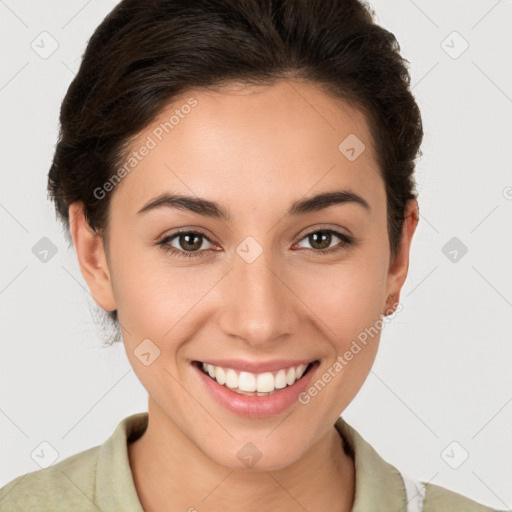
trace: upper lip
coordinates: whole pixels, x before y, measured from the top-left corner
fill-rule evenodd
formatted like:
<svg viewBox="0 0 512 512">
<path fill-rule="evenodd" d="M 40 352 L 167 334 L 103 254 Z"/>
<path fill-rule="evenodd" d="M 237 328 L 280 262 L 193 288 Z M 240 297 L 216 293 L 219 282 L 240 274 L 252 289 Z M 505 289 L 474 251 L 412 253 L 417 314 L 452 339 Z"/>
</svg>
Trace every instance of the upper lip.
<svg viewBox="0 0 512 512">
<path fill-rule="evenodd" d="M 225 368 L 229 368 L 240 371 L 244 371 L 257 374 L 267 372 L 271 372 L 292 367 L 296 367 L 304 364 L 306 365 L 315 361 L 314 359 L 301 359 L 299 360 L 283 359 L 268 361 L 252 361 L 237 359 L 206 359 L 204 360 L 198 360 L 198 362 L 209 364 Z"/>
</svg>

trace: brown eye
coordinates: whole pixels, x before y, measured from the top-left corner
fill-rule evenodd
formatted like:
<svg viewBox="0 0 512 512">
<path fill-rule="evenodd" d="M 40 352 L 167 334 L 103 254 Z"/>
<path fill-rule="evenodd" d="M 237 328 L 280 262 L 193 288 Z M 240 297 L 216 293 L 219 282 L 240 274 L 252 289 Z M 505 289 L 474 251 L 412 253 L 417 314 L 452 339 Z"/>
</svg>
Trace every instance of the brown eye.
<svg viewBox="0 0 512 512">
<path fill-rule="evenodd" d="M 332 236 L 330 232 L 326 231 L 318 231 L 308 235 L 308 240 L 311 244 L 314 249 L 325 249 L 329 247 L 331 242 Z"/>
<path fill-rule="evenodd" d="M 206 240 L 212 247 L 213 245 L 206 235 L 199 232 L 191 231 L 182 231 L 169 236 L 165 238 L 158 244 L 164 251 L 168 252 L 177 257 L 188 257 L 203 256 L 209 251 L 204 250 L 210 247 L 202 248 L 203 242 Z"/>
<path fill-rule="evenodd" d="M 202 235 L 195 233 L 183 233 L 178 235 L 177 239 L 179 242 L 180 248 L 187 251 L 195 251 L 201 248 L 202 242 Z"/>
<path fill-rule="evenodd" d="M 310 244 L 312 252 L 320 254 L 326 254 L 347 248 L 352 244 L 352 239 L 346 235 L 337 231 L 329 229 L 318 229 L 304 236 L 299 244 L 305 240 Z M 338 243 L 336 245 L 336 239 L 338 239 Z M 332 245 L 334 241 L 335 245 Z"/>
</svg>

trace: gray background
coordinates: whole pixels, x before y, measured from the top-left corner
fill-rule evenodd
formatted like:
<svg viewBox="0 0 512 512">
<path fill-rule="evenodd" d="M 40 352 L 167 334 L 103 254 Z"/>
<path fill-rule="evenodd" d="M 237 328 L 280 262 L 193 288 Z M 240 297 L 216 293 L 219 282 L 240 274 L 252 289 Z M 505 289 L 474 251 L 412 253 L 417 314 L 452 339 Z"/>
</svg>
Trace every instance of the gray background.
<svg viewBox="0 0 512 512">
<path fill-rule="evenodd" d="M 511 0 L 447 1 L 372 1 L 380 23 L 395 34 L 411 67 L 413 90 L 422 111 L 425 137 L 417 172 L 421 220 L 413 242 L 410 273 L 400 298 L 404 308 L 384 330 L 376 363 L 361 391 L 343 415 L 385 459 L 411 477 L 445 486 L 490 506 L 501 509 L 512 508 L 512 393 L 510 323 L 512 303 L 511 270 L 511 225 L 512 191 L 511 158 L 512 129 Z M 39 469 L 36 456 L 45 440 L 58 452 L 56 461 L 104 442 L 123 417 L 146 409 L 146 394 L 133 372 L 121 345 L 102 349 L 96 309 L 79 269 L 74 249 L 69 247 L 46 194 L 47 174 L 57 137 L 59 107 L 93 30 L 117 2 L 110 0 L 37 1 L 1 0 L 1 185 L 0 194 L 1 250 L 0 275 L 1 332 L 0 405 L 1 445 L 0 487 L 20 474 Z M 32 250 L 46 236 L 58 251 L 44 262 Z M 44 452 L 51 458 L 52 449 L 43 444 Z M 462 256 L 462 243 L 469 251 Z"/>
</svg>

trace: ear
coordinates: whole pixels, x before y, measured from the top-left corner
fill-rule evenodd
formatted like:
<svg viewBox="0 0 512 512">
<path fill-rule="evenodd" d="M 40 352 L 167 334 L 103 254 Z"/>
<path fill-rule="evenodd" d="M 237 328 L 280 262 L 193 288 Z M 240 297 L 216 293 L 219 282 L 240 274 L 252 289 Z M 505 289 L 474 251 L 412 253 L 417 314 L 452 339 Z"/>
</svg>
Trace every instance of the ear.
<svg viewBox="0 0 512 512">
<path fill-rule="evenodd" d="M 114 311 L 116 308 L 110 272 L 108 266 L 102 238 L 99 234 L 95 233 L 89 225 L 84 214 L 82 202 L 75 202 L 70 205 L 68 210 L 69 216 L 71 234 L 78 258 L 81 271 L 88 285 L 94 300 L 98 306 L 107 311 Z"/>
<path fill-rule="evenodd" d="M 402 235 L 398 250 L 395 256 L 390 262 L 387 279 L 387 301 L 385 307 L 386 311 L 385 315 L 390 314 L 393 309 L 390 305 L 399 303 L 399 295 L 408 273 L 411 242 L 419 220 L 418 202 L 414 199 L 409 199 L 406 204 L 406 208 L 404 214 L 404 220 L 402 228 Z"/>
</svg>

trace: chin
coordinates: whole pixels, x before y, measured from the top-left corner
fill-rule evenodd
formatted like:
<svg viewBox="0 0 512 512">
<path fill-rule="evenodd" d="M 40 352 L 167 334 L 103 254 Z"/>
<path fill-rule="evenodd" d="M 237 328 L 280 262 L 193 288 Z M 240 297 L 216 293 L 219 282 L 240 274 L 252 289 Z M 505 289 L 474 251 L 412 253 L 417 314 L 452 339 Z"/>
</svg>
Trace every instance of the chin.
<svg viewBox="0 0 512 512">
<path fill-rule="evenodd" d="M 286 449 L 283 449 L 283 440 L 276 441 L 269 445 L 269 443 L 261 443 L 248 441 L 242 442 L 235 441 L 232 446 L 226 447 L 226 451 L 219 452 L 215 449 L 220 447 L 220 443 L 215 447 L 206 447 L 203 451 L 212 461 L 219 465 L 234 471 L 253 472 L 277 471 L 286 468 L 298 460 L 303 453 L 304 449 L 304 442 L 300 442 L 296 449 L 293 445 L 287 444 Z"/>
</svg>

